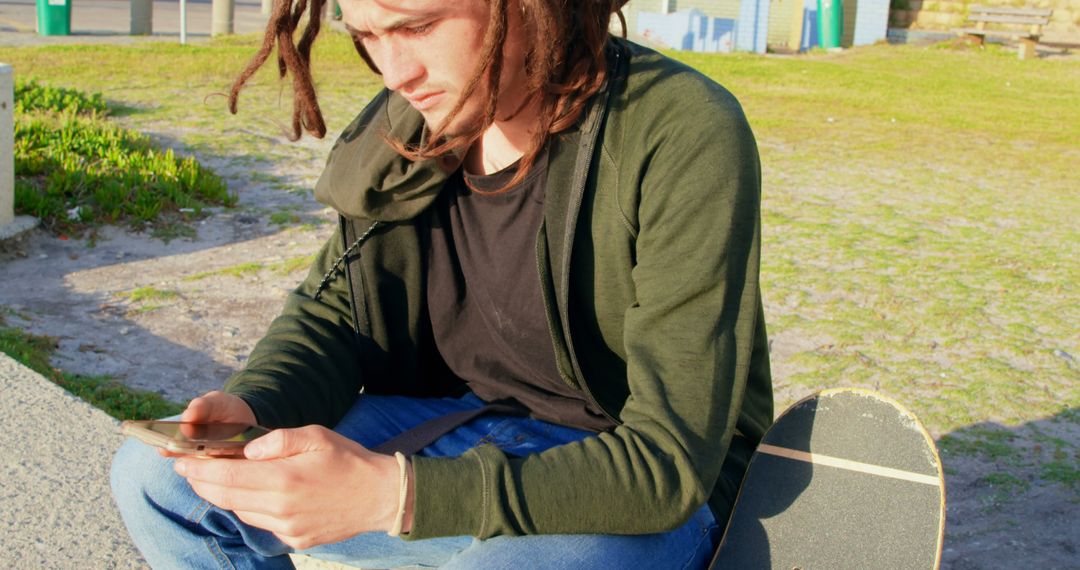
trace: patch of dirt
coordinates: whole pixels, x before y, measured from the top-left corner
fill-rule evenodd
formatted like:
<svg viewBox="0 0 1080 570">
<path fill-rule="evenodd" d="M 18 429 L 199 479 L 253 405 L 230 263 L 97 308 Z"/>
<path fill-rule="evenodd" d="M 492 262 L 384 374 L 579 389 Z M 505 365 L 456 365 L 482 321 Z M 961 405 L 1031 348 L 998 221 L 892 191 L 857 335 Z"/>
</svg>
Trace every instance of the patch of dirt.
<svg viewBox="0 0 1080 570">
<path fill-rule="evenodd" d="M 34 334 L 54 336 L 60 341 L 53 364 L 66 371 L 88 375 L 107 374 L 130 386 L 157 392 L 179 403 L 220 386 L 231 373 L 241 368 L 249 352 L 279 311 L 287 293 L 306 276 L 306 267 L 283 274 L 276 264 L 314 254 L 333 231 L 337 216 L 307 196 L 265 189 L 247 181 L 244 172 L 222 159 L 204 159 L 240 194 L 238 207 L 213 209 L 208 217 L 195 223 L 197 236 L 166 242 L 126 228 L 101 228 L 93 245 L 82 239 L 62 239 L 39 229 L 0 244 L 0 265 L 2 269 L 0 305 L 9 310 L 7 321 Z M 271 224 L 267 210 L 287 208 L 308 222 L 291 228 Z M 163 299 L 132 302 L 123 295 L 144 286 L 168 293 Z M 320 165 L 313 162 L 291 173 L 313 186 Z M 247 264 L 249 270 L 198 276 Z"/>
<path fill-rule="evenodd" d="M 984 453 L 951 454 L 942 457 L 946 467 L 947 499 L 946 535 L 941 567 L 959 570 L 1006 568 L 1035 568 L 1074 569 L 1080 565 L 1080 490 L 1075 481 L 1076 448 L 1070 445 L 1080 440 L 1080 426 L 1066 418 L 1052 418 L 1012 428 L 982 423 L 973 429 L 1012 435 L 1006 451 L 994 457 Z M 1048 480 L 1046 465 L 1055 456 L 1064 457 L 1064 464 L 1073 463 L 1073 484 Z"/>
</svg>

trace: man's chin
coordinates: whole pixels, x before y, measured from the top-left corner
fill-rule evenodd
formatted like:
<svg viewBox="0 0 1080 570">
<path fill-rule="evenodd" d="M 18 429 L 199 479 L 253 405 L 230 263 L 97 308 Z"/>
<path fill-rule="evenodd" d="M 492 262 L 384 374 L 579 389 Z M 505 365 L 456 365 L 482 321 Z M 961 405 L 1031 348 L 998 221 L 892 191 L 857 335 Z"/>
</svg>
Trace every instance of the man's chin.
<svg viewBox="0 0 1080 570">
<path fill-rule="evenodd" d="M 453 119 L 449 125 L 444 125 L 448 114 L 442 113 L 423 114 L 426 123 L 432 131 L 441 130 L 443 138 L 467 135 L 473 132 L 480 121 L 479 113 L 474 113 L 473 116 L 465 116 L 465 110 Z"/>
</svg>

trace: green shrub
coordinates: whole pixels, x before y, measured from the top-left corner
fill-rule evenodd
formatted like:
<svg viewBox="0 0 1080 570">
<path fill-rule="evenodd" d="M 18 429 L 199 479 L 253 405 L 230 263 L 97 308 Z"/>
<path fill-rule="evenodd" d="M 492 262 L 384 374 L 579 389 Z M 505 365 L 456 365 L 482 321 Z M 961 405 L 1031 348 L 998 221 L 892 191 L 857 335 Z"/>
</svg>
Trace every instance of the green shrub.
<svg viewBox="0 0 1080 570">
<path fill-rule="evenodd" d="M 58 231 L 76 232 L 94 223 L 154 223 L 162 216 L 183 211 L 199 215 L 205 206 L 215 204 L 230 206 L 236 203 L 222 179 L 192 158 L 177 157 L 171 149 L 159 150 L 146 136 L 109 123 L 102 116 L 106 109 L 99 93 L 89 96 L 74 90 L 42 87 L 31 81 L 17 89 L 15 137 L 16 210 L 42 219 L 45 225 Z"/>
<path fill-rule="evenodd" d="M 97 93 L 88 95 L 73 89 L 44 86 L 33 80 L 23 82 L 16 82 L 14 93 L 15 97 L 15 113 L 25 113 L 37 111 L 70 112 L 78 114 L 107 114 L 107 107 L 101 94 Z"/>
</svg>

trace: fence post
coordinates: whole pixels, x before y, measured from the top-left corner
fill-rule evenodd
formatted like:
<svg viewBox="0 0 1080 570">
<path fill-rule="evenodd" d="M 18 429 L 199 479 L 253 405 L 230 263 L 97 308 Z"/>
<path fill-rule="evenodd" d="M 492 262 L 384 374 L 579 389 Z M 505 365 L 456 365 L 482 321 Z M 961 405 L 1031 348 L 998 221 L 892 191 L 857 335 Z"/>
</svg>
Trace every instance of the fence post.
<svg viewBox="0 0 1080 570">
<path fill-rule="evenodd" d="M 272 12 L 273 8 L 273 0 L 261 0 L 261 14 L 264 16 L 270 16 Z"/>
<path fill-rule="evenodd" d="M 130 15 L 130 35 L 152 35 L 153 6 L 153 0 L 131 0 Z"/>
<path fill-rule="evenodd" d="M 234 0 L 212 0 L 212 9 L 211 36 L 230 35 L 234 33 Z"/>
<path fill-rule="evenodd" d="M 35 226 L 37 222 L 34 218 L 27 216 L 15 217 L 14 212 L 14 103 L 14 87 L 12 66 L 0 62 L 0 240 L 7 239 Z"/>
</svg>

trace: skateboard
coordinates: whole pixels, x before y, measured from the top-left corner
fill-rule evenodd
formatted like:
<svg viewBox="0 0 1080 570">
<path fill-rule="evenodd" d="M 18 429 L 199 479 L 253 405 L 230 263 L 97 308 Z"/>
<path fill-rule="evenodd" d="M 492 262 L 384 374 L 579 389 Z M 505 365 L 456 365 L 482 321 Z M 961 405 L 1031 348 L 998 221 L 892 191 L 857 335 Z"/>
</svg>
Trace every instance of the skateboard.
<svg viewBox="0 0 1080 570">
<path fill-rule="evenodd" d="M 780 416 L 766 434 L 750 462 L 726 530 L 709 569 L 724 570 L 778 569 L 783 570 L 854 569 L 936 569 L 940 566 L 945 513 L 945 496 L 941 464 L 933 440 L 915 416 L 897 403 L 873 392 L 855 389 L 826 390 L 797 402 Z"/>
</svg>

